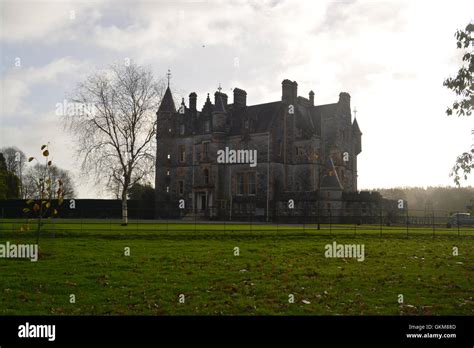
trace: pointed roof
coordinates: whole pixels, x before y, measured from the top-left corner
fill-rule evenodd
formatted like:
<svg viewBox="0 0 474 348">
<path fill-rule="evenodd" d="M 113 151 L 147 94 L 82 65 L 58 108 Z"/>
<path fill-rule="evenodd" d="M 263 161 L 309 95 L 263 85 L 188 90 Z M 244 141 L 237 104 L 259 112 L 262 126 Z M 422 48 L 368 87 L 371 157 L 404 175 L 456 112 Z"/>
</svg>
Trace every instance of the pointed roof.
<svg viewBox="0 0 474 348">
<path fill-rule="evenodd" d="M 352 130 L 354 133 L 358 133 L 362 134 L 358 125 L 357 119 L 355 117 L 352 125 Z"/>
<path fill-rule="evenodd" d="M 176 110 L 174 102 L 170 88 L 169 89 L 169 85 L 166 90 L 160 105 L 158 112 L 176 112 Z"/>
<path fill-rule="evenodd" d="M 226 112 L 224 103 L 223 98 L 223 94 L 219 92 L 220 93 L 216 93 L 216 101 L 215 110 L 213 111 L 225 113 Z"/>
</svg>

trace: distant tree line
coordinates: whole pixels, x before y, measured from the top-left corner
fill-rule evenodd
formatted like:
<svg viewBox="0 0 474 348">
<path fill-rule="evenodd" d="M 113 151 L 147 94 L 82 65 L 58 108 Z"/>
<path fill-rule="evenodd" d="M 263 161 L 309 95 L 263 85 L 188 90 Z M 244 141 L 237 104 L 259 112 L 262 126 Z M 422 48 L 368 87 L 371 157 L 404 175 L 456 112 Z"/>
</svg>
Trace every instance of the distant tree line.
<svg viewBox="0 0 474 348">
<path fill-rule="evenodd" d="M 421 187 L 406 187 L 386 189 L 375 189 L 374 191 L 380 192 L 384 198 L 397 200 L 402 198 L 408 202 L 408 209 L 413 210 L 442 210 L 450 212 L 465 212 L 473 209 L 474 197 L 474 187 L 469 186 L 467 187 L 429 187 L 425 188 Z"/>
<path fill-rule="evenodd" d="M 52 188 L 57 192 L 59 179 L 62 183 L 63 198 L 75 198 L 75 192 L 73 179 L 68 171 L 59 167 L 52 165 L 49 171 L 44 170 L 45 165 L 38 163 L 28 165 L 27 161 L 27 157 L 22 150 L 14 146 L 0 149 L 0 199 L 38 199 L 40 195 L 38 182 L 48 179 L 44 177 L 46 171 L 51 176 Z"/>
</svg>

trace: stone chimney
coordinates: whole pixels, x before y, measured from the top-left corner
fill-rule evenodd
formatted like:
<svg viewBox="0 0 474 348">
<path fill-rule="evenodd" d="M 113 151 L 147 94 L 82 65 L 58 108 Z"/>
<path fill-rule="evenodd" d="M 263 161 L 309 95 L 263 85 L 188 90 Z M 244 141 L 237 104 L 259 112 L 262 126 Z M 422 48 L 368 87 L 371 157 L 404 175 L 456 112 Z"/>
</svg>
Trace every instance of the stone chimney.
<svg viewBox="0 0 474 348">
<path fill-rule="evenodd" d="M 282 81 L 282 101 L 285 102 L 291 103 L 293 99 L 293 84 L 290 80 L 286 79 Z"/>
<path fill-rule="evenodd" d="M 314 106 L 314 95 L 315 95 L 313 91 L 311 90 L 309 93 L 309 100 L 312 106 Z"/>
<path fill-rule="evenodd" d="M 338 103 L 342 114 L 349 115 L 349 120 L 350 118 L 351 112 L 351 108 L 350 101 L 351 97 L 350 97 L 349 93 L 345 92 L 341 92 L 339 95 L 339 99 Z"/>
<path fill-rule="evenodd" d="M 246 95 L 247 95 L 246 91 L 238 88 L 234 88 L 233 92 L 234 98 L 234 106 L 238 106 L 242 107 L 246 106 Z"/>
<path fill-rule="evenodd" d="M 339 103 L 342 104 L 346 104 L 350 106 L 350 101 L 351 97 L 349 93 L 345 92 L 341 92 L 339 95 Z"/>
<path fill-rule="evenodd" d="M 197 98 L 197 94 L 195 92 L 191 92 L 189 96 L 189 109 L 192 111 L 196 111 Z"/>
<path fill-rule="evenodd" d="M 296 101 L 298 96 L 297 91 L 297 89 L 298 85 L 296 81 L 293 81 L 292 92 L 293 96 L 293 100 Z"/>
</svg>

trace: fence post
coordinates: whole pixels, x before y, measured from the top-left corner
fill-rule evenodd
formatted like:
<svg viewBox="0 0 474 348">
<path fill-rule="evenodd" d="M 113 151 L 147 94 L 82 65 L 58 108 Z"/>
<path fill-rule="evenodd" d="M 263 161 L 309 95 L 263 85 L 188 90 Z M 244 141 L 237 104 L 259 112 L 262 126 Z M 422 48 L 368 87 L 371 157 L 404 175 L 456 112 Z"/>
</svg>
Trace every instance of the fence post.
<svg viewBox="0 0 474 348">
<path fill-rule="evenodd" d="M 317 214 L 317 229 L 320 230 L 320 212 L 319 201 L 319 197 L 318 199 Z"/>
<path fill-rule="evenodd" d="M 409 229 L 408 228 L 409 223 L 409 219 L 408 208 L 406 211 L 406 235 L 408 239 L 408 233 Z"/>
<path fill-rule="evenodd" d="M 254 216 L 250 215 L 250 232 L 253 232 L 253 225 L 252 227 L 253 223 L 253 217 Z"/>
<path fill-rule="evenodd" d="M 383 220 L 383 209 L 380 209 L 380 237 L 382 237 Z"/>
<path fill-rule="evenodd" d="M 330 234 L 332 237 L 332 213 L 330 208 L 329 210 L 329 220 Z"/>
<path fill-rule="evenodd" d="M 434 210 L 432 210 L 432 225 L 433 233 L 433 237 L 435 237 L 435 219 Z"/>
<path fill-rule="evenodd" d="M 459 213 L 455 216 L 457 216 L 457 222 L 458 234 L 458 238 L 460 235 L 460 228 L 459 217 Z"/>
<path fill-rule="evenodd" d="M 307 217 L 307 208 L 305 208 L 305 212 L 303 220 L 303 231 L 305 234 L 306 229 L 305 227 L 308 215 Z"/>
</svg>

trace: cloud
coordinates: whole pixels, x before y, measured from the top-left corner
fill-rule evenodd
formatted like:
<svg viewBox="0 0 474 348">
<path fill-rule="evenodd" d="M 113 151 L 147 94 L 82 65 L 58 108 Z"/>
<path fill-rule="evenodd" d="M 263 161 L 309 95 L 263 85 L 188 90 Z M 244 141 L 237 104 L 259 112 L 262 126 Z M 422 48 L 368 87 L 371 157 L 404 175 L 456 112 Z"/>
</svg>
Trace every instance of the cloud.
<svg viewBox="0 0 474 348">
<path fill-rule="evenodd" d="M 9 117 L 17 117 L 23 115 L 32 115 L 39 105 L 32 105 L 27 103 L 26 100 L 34 91 L 39 95 L 42 89 L 47 88 L 52 85 L 60 85 L 62 89 L 66 86 L 68 81 L 74 80 L 81 75 L 81 71 L 87 70 L 87 63 L 77 61 L 69 57 L 63 57 L 49 63 L 49 64 L 39 67 L 34 67 L 18 68 L 12 67 L 0 82 L 0 86 L 2 99 L 1 106 L 1 114 L 4 121 L 8 121 Z"/>
<path fill-rule="evenodd" d="M 104 1 L 99 0 L 81 1 L 66 0 L 45 2 L 41 1 L 23 1 L 5 0 L 0 3 L 2 24 L 0 34 L 0 41 L 4 43 L 23 43 L 40 42 L 44 45 L 50 45 L 56 43 L 61 40 L 73 39 L 80 32 L 82 27 L 86 26 L 98 19 L 97 7 L 103 5 Z"/>
</svg>

